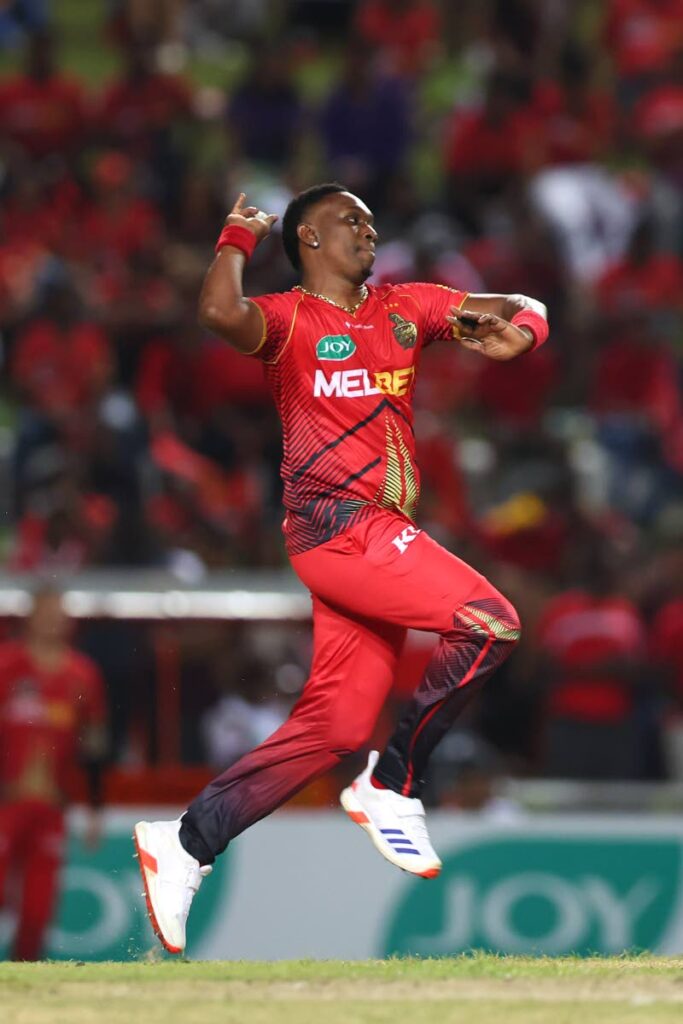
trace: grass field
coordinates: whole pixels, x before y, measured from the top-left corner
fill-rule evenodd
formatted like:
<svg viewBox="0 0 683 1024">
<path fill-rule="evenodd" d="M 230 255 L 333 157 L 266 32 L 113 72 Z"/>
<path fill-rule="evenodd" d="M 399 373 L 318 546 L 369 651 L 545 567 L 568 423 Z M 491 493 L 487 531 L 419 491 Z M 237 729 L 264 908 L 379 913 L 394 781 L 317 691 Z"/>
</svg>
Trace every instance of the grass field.
<svg viewBox="0 0 683 1024">
<path fill-rule="evenodd" d="M 217 1020 L 224 1024 L 449 1024 L 654 1024 L 683 1020 L 683 960 L 648 957 L 600 959 L 505 958 L 480 955 L 451 959 L 354 962 L 204 962 L 172 961 L 89 964 L 72 963 L 0 964 L 0 1018 L 4 1024 L 68 1024 L 206 1024 Z"/>
</svg>

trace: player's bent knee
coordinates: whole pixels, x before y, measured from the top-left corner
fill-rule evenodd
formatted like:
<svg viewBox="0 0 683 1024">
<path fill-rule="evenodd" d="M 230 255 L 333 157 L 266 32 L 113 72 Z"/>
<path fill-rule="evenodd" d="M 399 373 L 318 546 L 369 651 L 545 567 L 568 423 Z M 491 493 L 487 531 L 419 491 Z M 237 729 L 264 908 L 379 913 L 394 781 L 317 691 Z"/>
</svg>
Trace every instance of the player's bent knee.
<svg viewBox="0 0 683 1024">
<path fill-rule="evenodd" d="M 500 620 L 504 625 L 503 633 L 505 634 L 504 639 L 515 645 L 520 641 L 522 629 L 520 619 L 515 607 L 507 601 L 505 602 L 506 608 L 505 615 Z"/>
<path fill-rule="evenodd" d="M 455 619 L 460 628 L 464 627 L 475 634 L 491 639 L 498 644 L 509 645 L 511 649 L 518 643 L 521 636 L 521 623 L 515 607 L 504 597 L 494 590 L 491 596 L 482 600 L 473 600 L 461 606 L 455 614 Z"/>
<path fill-rule="evenodd" d="M 500 609 L 493 614 L 489 625 L 495 642 L 508 645 L 512 648 L 519 642 L 521 635 L 521 622 L 514 606 L 504 598 L 501 598 Z"/>
</svg>

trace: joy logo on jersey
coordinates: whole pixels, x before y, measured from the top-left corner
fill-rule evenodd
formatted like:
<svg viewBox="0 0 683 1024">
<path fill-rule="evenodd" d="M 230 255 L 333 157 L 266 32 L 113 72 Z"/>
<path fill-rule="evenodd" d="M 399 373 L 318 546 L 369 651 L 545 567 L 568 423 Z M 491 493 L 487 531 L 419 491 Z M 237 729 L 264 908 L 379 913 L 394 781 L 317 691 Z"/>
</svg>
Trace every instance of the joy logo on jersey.
<svg viewBox="0 0 683 1024">
<path fill-rule="evenodd" d="M 347 359 L 356 352 L 356 344 L 349 335 L 344 334 L 342 335 L 328 335 L 319 339 L 316 346 L 316 355 L 320 361 L 324 360 L 342 361 Z"/>
<path fill-rule="evenodd" d="M 316 370 L 313 391 L 314 397 L 341 397 L 352 398 L 372 396 L 382 393 L 391 396 L 400 397 L 408 393 L 415 371 L 414 367 L 410 366 L 391 371 L 379 371 L 372 374 L 364 368 L 333 371 L 329 377 L 320 369 Z"/>
</svg>

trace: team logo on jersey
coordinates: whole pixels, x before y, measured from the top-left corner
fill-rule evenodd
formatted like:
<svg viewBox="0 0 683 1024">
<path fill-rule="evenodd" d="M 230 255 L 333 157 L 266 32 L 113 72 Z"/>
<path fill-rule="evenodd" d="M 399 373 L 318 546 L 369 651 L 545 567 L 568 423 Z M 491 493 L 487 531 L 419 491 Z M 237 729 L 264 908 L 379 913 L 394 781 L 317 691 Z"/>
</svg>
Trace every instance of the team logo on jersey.
<svg viewBox="0 0 683 1024">
<path fill-rule="evenodd" d="M 320 361 L 325 360 L 342 361 L 347 359 L 356 352 L 356 345 L 352 338 L 346 334 L 328 335 L 319 339 L 316 346 L 316 355 Z"/>
<path fill-rule="evenodd" d="M 416 344 L 418 333 L 417 325 L 413 322 L 407 320 L 396 313 L 390 313 L 389 318 L 394 325 L 392 330 L 397 341 L 402 348 L 407 349 L 413 348 Z"/>
</svg>

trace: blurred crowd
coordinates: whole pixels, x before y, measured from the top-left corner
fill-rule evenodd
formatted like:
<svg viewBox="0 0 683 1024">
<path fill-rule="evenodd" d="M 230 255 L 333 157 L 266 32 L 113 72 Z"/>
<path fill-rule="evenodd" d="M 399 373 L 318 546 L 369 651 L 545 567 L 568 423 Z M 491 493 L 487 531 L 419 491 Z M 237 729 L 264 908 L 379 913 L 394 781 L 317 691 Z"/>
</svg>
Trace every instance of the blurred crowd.
<svg viewBox="0 0 683 1024">
<path fill-rule="evenodd" d="M 316 181 L 339 180 L 373 206 L 381 236 L 374 281 L 431 281 L 473 291 L 523 292 L 548 304 L 551 342 L 525 360 L 501 365 L 442 344 L 424 355 L 416 400 L 416 428 L 423 485 L 420 525 L 487 575 L 516 603 L 525 626 L 523 643 L 472 710 L 464 727 L 510 771 L 587 778 L 683 778 L 683 406 L 680 393 L 683 326 L 683 0 L 380 0 L 287 2 L 283 0 L 108 0 L 82 70 L 65 68 L 60 55 L 71 28 L 49 0 L 9 0 L 0 16 L 0 267 L 2 539 L 5 567 L 17 572 L 61 574 L 92 566 L 163 566 L 191 583 L 213 570 L 286 565 L 280 533 L 279 428 L 259 367 L 201 331 L 194 320 L 198 291 L 225 214 L 240 190 L 262 208 L 280 215 L 292 194 Z M 195 730 L 184 745 L 187 758 L 223 764 L 271 730 L 305 678 L 306 643 L 299 630 L 265 639 L 237 626 L 188 639 L 184 667 Z M 246 277 L 250 294 L 288 289 L 295 281 L 276 234 L 257 250 Z M 407 693 L 428 653 L 424 638 L 410 635 L 395 700 Z M 102 82 L 93 54 L 105 54 L 115 72 Z"/>
</svg>

